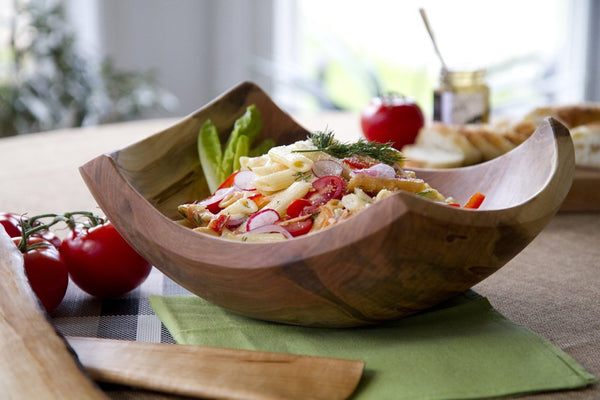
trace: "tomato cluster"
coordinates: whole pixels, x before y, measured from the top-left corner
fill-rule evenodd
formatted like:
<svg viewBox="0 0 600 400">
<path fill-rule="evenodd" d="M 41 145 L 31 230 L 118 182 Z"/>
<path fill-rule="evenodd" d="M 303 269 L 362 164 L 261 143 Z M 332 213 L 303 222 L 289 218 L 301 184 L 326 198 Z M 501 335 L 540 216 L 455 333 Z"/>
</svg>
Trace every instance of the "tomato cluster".
<svg viewBox="0 0 600 400">
<path fill-rule="evenodd" d="M 110 222 L 85 212 L 61 214 L 50 214 L 29 218 L 13 213 L 0 213 L 0 223 L 23 254 L 25 272 L 32 288 L 47 311 L 51 312 L 58 306 L 66 294 L 69 278 L 79 287 L 91 295 L 99 298 L 118 297 L 134 289 L 142 283 L 150 273 L 152 266 L 125 241 Z M 69 235 L 61 241 L 49 228 L 58 222 L 65 222 L 70 229 Z M 87 218 L 87 223 L 77 222 L 75 216 Z M 50 217 L 51 221 L 47 223 L 42 222 Z"/>
</svg>

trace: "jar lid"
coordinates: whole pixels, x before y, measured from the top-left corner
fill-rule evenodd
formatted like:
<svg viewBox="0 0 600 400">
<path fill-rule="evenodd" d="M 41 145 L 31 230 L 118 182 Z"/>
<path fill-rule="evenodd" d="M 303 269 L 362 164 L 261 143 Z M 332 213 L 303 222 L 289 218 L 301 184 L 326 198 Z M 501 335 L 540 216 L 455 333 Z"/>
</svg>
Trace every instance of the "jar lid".
<svg viewBox="0 0 600 400">
<path fill-rule="evenodd" d="M 440 76 L 443 83 L 453 87 L 459 87 L 480 86 L 485 84 L 486 69 L 462 70 L 442 69 Z"/>
</svg>

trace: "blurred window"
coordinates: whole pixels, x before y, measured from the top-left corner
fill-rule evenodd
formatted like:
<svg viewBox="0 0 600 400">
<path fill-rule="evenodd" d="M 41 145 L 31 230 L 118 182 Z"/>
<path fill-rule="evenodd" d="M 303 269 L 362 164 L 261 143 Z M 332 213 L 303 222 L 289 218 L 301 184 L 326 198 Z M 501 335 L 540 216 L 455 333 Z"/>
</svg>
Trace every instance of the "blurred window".
<svg viewBox="0 0 600 400">
<path fill-rule="evenodd" d="M 282 40 L 275 43 L 274 74 L 277 78 L 277 98 L 291 109 L 300 110 L 331 109 L 359 109 L 378 91 L 395 91 L 416 98 L 430 117 L 432 108 L 432 92 L 437 83 L 441 64 L 437 58 L 418 10 L 422 6 L 426 11 L 443 57 L 450 68 L 487 68 L 487 82 L 491 86 L 493 115 L 517 115 L 537 105 L 598 99 L 597 79 L 592 61 L 598 59 L 598 31 L 593 32 L 591 22 L 600 20 L 598 2 L 582 0 L 571 1 L 561 0 L 507 0 L 500 2 L 485 2 L 474 0 L 385 1 L 381 0 L 340 2 L 333 0 L 308 1 L 304 0 L 286 0 L 275 4 L 276 33 Z"/>
</svg>

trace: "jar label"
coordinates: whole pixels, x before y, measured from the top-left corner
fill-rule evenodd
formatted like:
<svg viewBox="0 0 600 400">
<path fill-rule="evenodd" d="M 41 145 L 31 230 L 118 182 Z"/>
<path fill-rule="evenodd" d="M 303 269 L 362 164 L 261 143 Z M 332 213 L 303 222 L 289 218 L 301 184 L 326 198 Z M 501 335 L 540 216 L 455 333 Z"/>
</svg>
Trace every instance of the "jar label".
<svg viewBox="0 0 600 400">
<path fill-rule="evenodd" d="M 487 122 L 488 105 L 486 93 L 458 93 L 446 91 L 441 93 L 436 93 L 434 97 L 434 120 L 447 124 L 463 124 Z"/>
</svg>

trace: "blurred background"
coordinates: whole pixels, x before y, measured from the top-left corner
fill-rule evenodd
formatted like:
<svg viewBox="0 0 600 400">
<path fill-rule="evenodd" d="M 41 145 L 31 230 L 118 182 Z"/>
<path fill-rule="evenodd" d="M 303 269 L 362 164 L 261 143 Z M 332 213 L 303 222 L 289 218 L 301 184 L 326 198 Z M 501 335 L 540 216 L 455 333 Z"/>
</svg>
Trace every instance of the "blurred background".
<svg viewBox="0 0 600 400">
<path fill-rule="evenodd" d="M 293 113 L 310 113 L 325 110 L 360 110 L 377 92 L 394 91 L 416 98 L 428 118 L 432 116 L 433 90 L 439 81 L 440 65 L 418 10 L 425 8 L 447 64 L 452 68 L 485 68 L 491 92 L 492 117 L 520 116 L 535 106 L 600 100 L 600 0 L 510 0 L 487 2 L 473 0 L 371 1 L 291 0 L 0 0 L 0 137 L 59 128 L 90 125 L 135 119 L 185 116 L 243 80 L 252 80 L 265 89 L 284 110 Z"/>
</svg>

